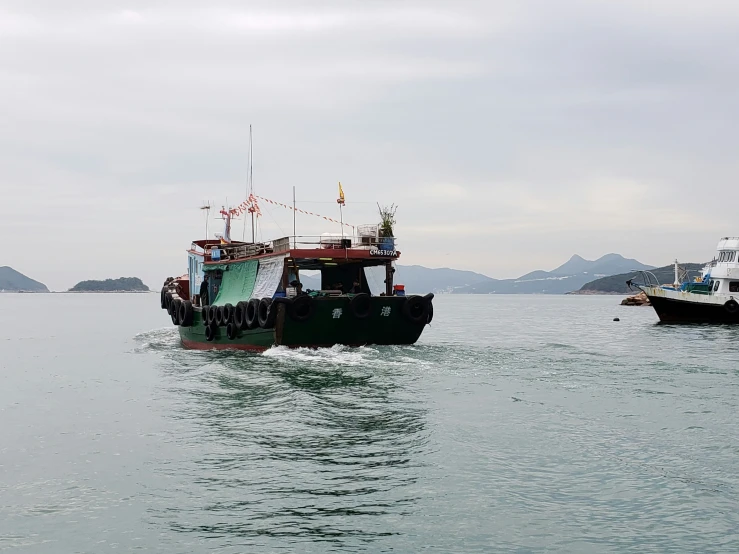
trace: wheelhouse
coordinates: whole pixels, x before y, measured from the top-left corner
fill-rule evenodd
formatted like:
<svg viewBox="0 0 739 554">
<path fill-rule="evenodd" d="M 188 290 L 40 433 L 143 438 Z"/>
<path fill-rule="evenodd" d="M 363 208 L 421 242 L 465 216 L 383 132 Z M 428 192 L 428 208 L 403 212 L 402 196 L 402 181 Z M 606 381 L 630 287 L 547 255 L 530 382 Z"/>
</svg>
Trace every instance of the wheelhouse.
<svg viewBox="0 0 739 554">
<path fill-rule="evenodd" d="M 224 244 L 217 240 L 195 240 L 188 251 L 188 288 L 195 305 L 199 305 L 200 287 L 206 273 L 210 276 L 208 283 L 208 296 L 211 300 L 217 297 L 224 278 L 224 272 L 250 261 L 258 262 L 259 274 L 255 276 L 256 286 L 264 289 L 259 293 L 271 297 L 292 297 L 308 292 L 334 296 L 363 293 L 376 296 L 389 296 L 402 293 L 402 286 L 394 286 L 394 263 L 401 255 L 395 246 L 395 239 L 391 237 L 361 236 L 337 236 L 325 234 L 320 236 L 283 237 L 272 241 L 255 243 L 235 242 Z M 303 280 L 315 283 L 313 287 L 307 286 Z"/>
</svg>

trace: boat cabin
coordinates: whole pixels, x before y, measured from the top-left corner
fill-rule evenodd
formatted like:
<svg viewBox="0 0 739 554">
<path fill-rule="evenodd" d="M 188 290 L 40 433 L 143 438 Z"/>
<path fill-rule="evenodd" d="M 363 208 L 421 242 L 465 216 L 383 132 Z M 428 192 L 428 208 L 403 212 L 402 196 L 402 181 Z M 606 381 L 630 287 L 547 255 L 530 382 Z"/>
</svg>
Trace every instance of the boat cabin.
<svg viewBox="0 0 739 554">
<path fill-rule="evenodd" d="M 680 290 L 693 293 L 710 295 L 717 294 L 739 294 L 739 237 L 724 237 L 718 243 L 716 257 L 703 268 L 701 276 L 696 278 L 693 282 L 685 282 L 680 285 Z"/>
<path fill-rule="evenodd" d="M 395 247 L 395 239 L 391 237 L 379 237 L 375 227 L 356 236 L 339 235 L 326 233 L 320 236 L 284 237 L 266 242 L 236 242 L 225 243 L 221 240 L 199 240 L 193 242 L 188 252 L 189 295 L 195 305 L 200 306 L 200 287 L 207 272 L 208 276 L 208 292 L 209 304 L 218 298 L 220 303 L 229 302 L 234 304 L 249 297 L 291 297 L 307 294 L 334 296 L 363 293 L 374 295 L 404 295 L 403 286 L 393 286 L 394 262 L 401 254 Z M 380 268 L 382 283 L 378 286 L 377 278 L 370 287 L 367 268 Z M 311 274 L 312 282 L 320 278 L 320 287 L 306 287 L 301 280 L 301 275 Z"/>
</svg>

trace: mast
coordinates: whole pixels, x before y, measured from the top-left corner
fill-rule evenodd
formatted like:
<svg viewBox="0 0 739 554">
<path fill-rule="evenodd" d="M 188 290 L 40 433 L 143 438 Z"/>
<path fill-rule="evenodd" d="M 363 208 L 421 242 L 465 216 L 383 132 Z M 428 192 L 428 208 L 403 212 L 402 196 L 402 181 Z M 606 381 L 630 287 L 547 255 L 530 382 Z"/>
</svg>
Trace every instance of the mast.
<svg viewBox="0 0 739 554">
<path fill-rule="evenodd" d="M 246 199 L 249 200 L 253 194 L 253 151 L 252 130 L 252 126 L 250 123 L 249 132 L 249 152 L 248 159 L 249 169 L 247 178 L 246 195 Z M 255 226 L 254 211 L 250 210 L 251 216 L 251 225 L 252 243 L 255 243 Z M 244 222 L 242 234 L 242 241 L 245 241 L 246 219 L 244 219 Z"/>
<path fill-rule="evenodd" d="M 253 195 L 253 153 L 252 130 L 252 126 L 250 123 L 249 142 L 249 150 L 250 148 L 249 157 L 249 191 L 250 195 Z M 252 244 L 256 243 L 255 242 L 255 229 L 254 210 L 252 210 L 251 213 L 252 240 Z"/>
<path fill-rule="evenodd" d="M 296 248 L 296 199 L 295 186 L 293 186 L 293 248 Z"/>
<path fill-rule="evenodd" d="M 674 282 L 675 288 L 679 288 L 679 268 L 678 261 L 679 260 L 675 259 L 674 266 Z"/>
</svg>

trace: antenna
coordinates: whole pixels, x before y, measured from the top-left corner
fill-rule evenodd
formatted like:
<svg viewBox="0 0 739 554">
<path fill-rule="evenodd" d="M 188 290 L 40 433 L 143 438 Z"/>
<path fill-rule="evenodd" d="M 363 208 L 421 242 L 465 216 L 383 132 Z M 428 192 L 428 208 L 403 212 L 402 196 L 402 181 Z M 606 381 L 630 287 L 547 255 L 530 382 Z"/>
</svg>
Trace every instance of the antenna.
<svg viewBox="0 0 739 554">
<path fill-rule="evenodd" d="M 206 214 L 205 221 L 205 238 L 207 241 L 208 237 L 208 226 L 209 214 L 211 207 L 209 201 L 204 201 L 202 206 L 198 209 L 203 210 L 204 210 Z"/>
</svg>

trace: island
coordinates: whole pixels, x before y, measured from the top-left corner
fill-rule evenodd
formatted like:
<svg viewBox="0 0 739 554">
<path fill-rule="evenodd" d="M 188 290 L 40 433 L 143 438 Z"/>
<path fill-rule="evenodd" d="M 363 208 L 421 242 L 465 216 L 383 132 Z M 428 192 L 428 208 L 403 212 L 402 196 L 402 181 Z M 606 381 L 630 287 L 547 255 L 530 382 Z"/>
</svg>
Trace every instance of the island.
<svg viewBox="0 0 739 554">
<path fill-rule="evenodd" d="M 91 280 L 81 281 L 69 290 L 69 292 L 149 292 L 150 290 L 138 277 L 122 277 L 117 279 Z"/>
<path fill-rule="evenodd" d="M 49 292 L 48 288 L 44 284 L 34 280 L 8 266 L 2 266 L 0 269 L 0 292 Z"/>
</svg>

